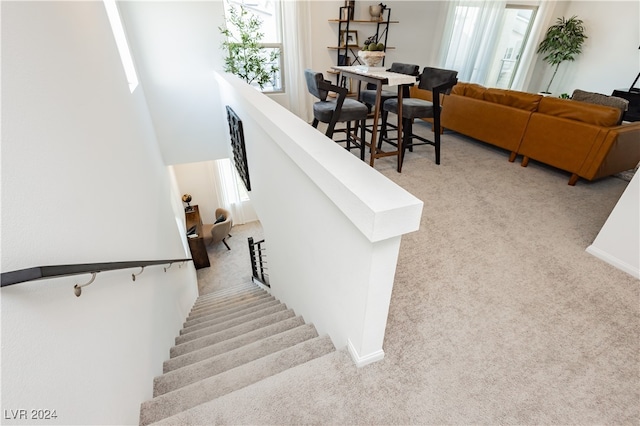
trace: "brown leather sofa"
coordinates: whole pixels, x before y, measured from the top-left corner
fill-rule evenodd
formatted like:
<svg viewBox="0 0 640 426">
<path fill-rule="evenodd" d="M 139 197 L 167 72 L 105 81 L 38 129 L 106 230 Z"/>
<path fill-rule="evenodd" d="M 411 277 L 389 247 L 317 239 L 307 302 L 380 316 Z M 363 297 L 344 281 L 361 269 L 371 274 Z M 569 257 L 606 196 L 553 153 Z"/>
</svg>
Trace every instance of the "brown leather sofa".
<svg viewBox="0 0 640 426">
<path fill-rule="evenodd" d="M 509 161 L 514 161 L 517 155 L 523 155 L 522 166 L 527 166 L 530 159 L 541 162 L 571 173 L 569 184 L 574 185 L 580 177 L 590 181 L 634 168 L 640 161 L 640 122 L 619 124 L 622 112 L 617 108 L 509 90 L 490 88 L 470 83 L 457 83 L 450 95 L 443 97 L 441 118 L 443 127 L 510 151 Z M 431 93 L 411 87 L 411 96 L 430 100 Z"/>
</svg>

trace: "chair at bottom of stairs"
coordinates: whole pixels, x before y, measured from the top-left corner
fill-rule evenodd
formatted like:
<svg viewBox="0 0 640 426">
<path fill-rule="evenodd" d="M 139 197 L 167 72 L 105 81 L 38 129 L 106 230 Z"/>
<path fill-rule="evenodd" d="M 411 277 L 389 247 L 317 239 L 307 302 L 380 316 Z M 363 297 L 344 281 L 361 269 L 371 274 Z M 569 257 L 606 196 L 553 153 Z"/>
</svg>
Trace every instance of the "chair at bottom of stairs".
<svg viewBox="0 0 640 426">
<path fill-rule="evenodd" d="M 207 245 L 212 245 L 221 242 L 225 245 L 228 250 L 231 250 L 226 240 L 227 237 L 231 237 L 230 232 L 233 225 L 233 220 L 229 211 L 223 208 L 218 208 L 215 212 L 216 221 L 212 224 L 203 224 L 203 237 Z"/>
</svg>

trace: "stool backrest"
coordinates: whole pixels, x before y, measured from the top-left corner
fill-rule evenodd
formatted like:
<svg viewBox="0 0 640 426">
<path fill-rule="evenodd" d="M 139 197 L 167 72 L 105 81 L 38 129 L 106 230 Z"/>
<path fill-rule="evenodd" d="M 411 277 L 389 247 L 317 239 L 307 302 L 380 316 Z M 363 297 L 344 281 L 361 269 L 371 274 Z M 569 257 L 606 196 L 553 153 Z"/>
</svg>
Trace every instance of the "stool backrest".
<svg viewBox="0 0 640 426">
<path fill-rule="evenodd" d="M 325 101 L 328 95 L 328 91 L 321 88 L 325 82 L 323 74 L 306 68 L 305 73 L 305 77 L 307 86 L 309 93 L 322 101 Z"/>
<path fill-rule="evenodd" d="M 394 62 L 387 71 L 400 73 L 408 75 L 419 76 L 419 66 L 414 64 L 410 64 L 400 63 Z"/>
<path fill-rule="evenodd" d="M 456 79 L 459 71 L 427 67 L 425 67 L 420 77 L 420 81 L 418 87 L 425 90 L 431 90 L 435 87 L 451 81 Z M 448 88 L 444 93 L 449 94 L 452 88 Z"/>
</svg>

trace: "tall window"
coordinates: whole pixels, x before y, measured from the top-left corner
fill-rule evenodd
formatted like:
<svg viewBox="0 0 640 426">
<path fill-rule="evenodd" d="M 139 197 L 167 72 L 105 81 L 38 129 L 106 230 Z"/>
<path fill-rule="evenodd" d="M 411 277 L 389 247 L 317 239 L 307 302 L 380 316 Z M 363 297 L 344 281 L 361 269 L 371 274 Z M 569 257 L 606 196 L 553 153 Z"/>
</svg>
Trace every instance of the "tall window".
<svg viewBox="0 0 640 426">
<path fill-rule="evenodd" d="M 270 57 L 270 51 L 275 50 L 279 52 L 277 62 L 278 70 L 275 74 L 273 80 L 264 86 L 262 92 L 279 92 L 283 90 L 283 82 L 282 78 L 283 72 L 283 62 L 281 28 L 281 19 L 280 2 L 273 0 L 230 0 L 224 2 L 225 11 L 225 15 L 229 16 L 229 8 L 242 5 L 246 9 L 256 15 L 262 22 L 261 30 L 263 37 L 260 43 L 263 49 L 266 57 Z"/>
<path fill-rule="evenodd" d="M 499 1 L 488 0 L 486 1 L 465 1 L 451 2 L 448 25 L 443 47 L 444 56 L 442 62 L 444 67 L 457 70 L 461 81 L 474 82 L 490 87 L 511 88 L 520 64 L 520 59 L 528 41 L 530 30 L 535 18 L 537 6 L 514 5 Z"/>
<path fill-rule="evenodd" d="M 521 57 L 529 35 L 536 13 L 536 9 L 532 7 L 528 7 L 507 5 L 504 14 L 497 40 L 495 51 L 491 58 L 491 65 L 485 82 L 486 86 L 510 89 L 519 66 Z"/>
</svg>

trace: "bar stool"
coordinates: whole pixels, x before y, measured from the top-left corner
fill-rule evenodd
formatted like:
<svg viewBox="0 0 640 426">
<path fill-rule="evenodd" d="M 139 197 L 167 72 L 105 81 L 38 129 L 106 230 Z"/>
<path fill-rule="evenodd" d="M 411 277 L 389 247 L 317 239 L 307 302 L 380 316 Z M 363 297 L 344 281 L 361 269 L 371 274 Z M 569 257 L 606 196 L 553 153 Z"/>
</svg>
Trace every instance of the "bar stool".
<svg viewBox="0 0 640 426">
<path fill-rule="evenodd" d="M 335 131 L 335 125 L 339 122 L 346 122 L 346 140 L 338 140 L 334 142 L 346 142 L 346 149 L 350 151 L 352 148 L 360 148 L 360 158 L 364 161 L 365 135 L 365 126 L 368 113 L 368 108 L 362 103 L 354 99 L 346 98 L 348 92 L 346 88 L 331 84 L 328 80 L 324 80 L 324 74 L 307 69 L 305 72 L 305 77 L 309 93 L 320 100 L 314 103 L 313 108 L 314 119 L 312 124 L 315 129 L 320 122 L 327 123 L 328 125 L 325 135 L 332 139 Z M 337 98 L 327 100 L 329 92 L 333 92 L 337 94 Z M 356 127 L 352 133 L 351 122 L 356 121 Z M 357 131 L 358 123 L 361 130 L 361 136 L 357 137 Z"/>
<path fill-rule="evenodd" d="M 415 76 L 419 76 L 419 66 L 414 64 L 407 64 L 394 62 L 387 71 L 405 74 Z M 360 92 L 360 101 L 367 105 L 370 112 L 376 101 L 376 90 L 369 88 Z M 380 105 L 383 105 L 386 100 L 394 98 L 397 98 L 398 94 L 396 90 L 383 90 L 381 93 Z M 381 128 L 386 130 L 387 122 L 388 112 L 383 109 L 381 111 L 382 123 Z M 409 98 L 409 85 L 403 87 L 403 98 Z M 387 135 L 381 131 L 380 138 L 378 142 L 378 149 L 381 149 L 382 140 Z M 388 125 L 395 128 L 395 126 L 390 124 Z"/>
<path fill-rule="evenodd" d="M 441 95 L 450 93 L 452 87 L 458 82 L 457 71 L 427 67 L 425 67 L 419 78 L 418 88 L 432 91 L 432 102 L 415 98 L 403 98 L 402 105 L 403 134 L 402 138 L 402 150 L 400 164 L 402 164 L 406 150 L 418 145 L 433 145 L 435 149 L 435 163 L 440 165 L 440 139 L 441 129 L 440 125 Z M 413 122 L 415 118 L 433 118 L 434 142 L 413 133 Z M 388 99 L 383 105 L 383 110 L 397 114 L 398 110 L 398 99 Z M 393 141 L 387 138 L 385 142 L 396 145 Z M 384 128 L 381 133 L 387 132 Z"/>
</svg>

